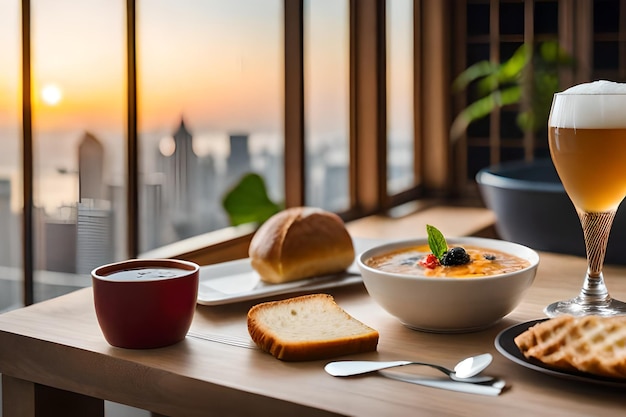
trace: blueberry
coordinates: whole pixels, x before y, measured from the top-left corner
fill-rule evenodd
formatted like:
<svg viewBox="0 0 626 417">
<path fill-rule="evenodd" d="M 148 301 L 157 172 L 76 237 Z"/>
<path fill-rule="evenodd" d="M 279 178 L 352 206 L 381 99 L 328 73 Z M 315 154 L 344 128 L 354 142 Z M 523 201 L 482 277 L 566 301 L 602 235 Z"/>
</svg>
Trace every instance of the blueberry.
<svg viewBox="0 0 626 417">
<path fill-rule="evenodd" d="M 440 261 L 442 265 L 447 266 L 462 265 L 466 264 L 470 262 L 470 257 L 463 247 L 453 247 L 444 253 Z"/>
<path fill-rule="evenodd" d="M 418 256 L 414 256 L 405 259 L 400 262 L 401 265 L 415 265 L 420 259 L 420 257 Z"/>
<path fill-rule="evenodd" d="M 487 260 L 488 260 L 492 261 L 496 259 L 496 255 L 487 253 L 482 256 Z"/>
</svg>

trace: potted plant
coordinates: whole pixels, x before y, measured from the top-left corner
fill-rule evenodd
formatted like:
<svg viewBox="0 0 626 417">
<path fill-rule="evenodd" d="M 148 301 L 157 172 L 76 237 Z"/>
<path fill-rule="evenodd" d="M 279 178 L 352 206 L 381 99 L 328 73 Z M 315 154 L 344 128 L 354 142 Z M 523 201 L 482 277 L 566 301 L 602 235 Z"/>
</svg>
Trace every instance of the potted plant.
<svg viewBox="0 0 626 417">
<path fill-rule="evenodd" d="M 546 126 L 553 94 L 559 90 L 558 76 L 559 70 L 565 66 L 571 67 L 575 61 L 559 45 L 557 41 L 546 41 L 535 46 L 525 43 L 520 46 L 509 59 L 501 63 L 484 60 L 471 65 L 456 78 L 453 84 L 453 91 L 461 92 L 474 85 L 478 98 L 457 115 L 451 127 L 451 138 L 456 139 L 462 135 L 470 124 L 489 115 L 495 110 L 508 105 L 520 104 L 521 108 L 516 121 L 522 131 L 535 131 Z"/>
</svg>

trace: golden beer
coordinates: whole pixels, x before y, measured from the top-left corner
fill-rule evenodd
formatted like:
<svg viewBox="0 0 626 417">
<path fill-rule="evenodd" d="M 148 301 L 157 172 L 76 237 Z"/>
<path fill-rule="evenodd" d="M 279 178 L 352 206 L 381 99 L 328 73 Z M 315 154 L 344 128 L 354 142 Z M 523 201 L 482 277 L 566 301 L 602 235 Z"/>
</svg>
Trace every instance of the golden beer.
<svg viewBox="0 0 626 417">
<path fill-rule="evenodd" d="M 575 206 L 579 209 L 586 212 L 603 212 L 616 209 L 626 195 L 626 128 L 602 129 L 581 129 L 549 127 L 549 143 L 551 156 L 564 187 Z"/>
</svg>

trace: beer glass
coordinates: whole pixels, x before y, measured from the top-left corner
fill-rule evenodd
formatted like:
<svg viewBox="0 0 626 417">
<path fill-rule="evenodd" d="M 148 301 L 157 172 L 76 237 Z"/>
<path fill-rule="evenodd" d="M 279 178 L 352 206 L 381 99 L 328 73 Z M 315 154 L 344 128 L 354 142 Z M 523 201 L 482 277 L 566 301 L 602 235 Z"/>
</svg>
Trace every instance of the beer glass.
<svg viewBox="0 0 626 417">
<path fill-rule="evenodd" d="M 614 217 L 619 205 L 626 195 L 626 85 L 607 81 L 598 81 L 576 86 L 554 95 L 548 124 L 550 154 L 566 192 L 576 208 L 583 230 L 587 259 L 587 270 L 580 293 L 570 300 L 558 301 L 546 307 L 544 311 L 550 317 L 566 314 L 577 316 L 590 315 L 612 316 L 626 313 L 626 303 L 611 298 L 604 282 L 602 271 L 607 244 Z"/>
</svg>

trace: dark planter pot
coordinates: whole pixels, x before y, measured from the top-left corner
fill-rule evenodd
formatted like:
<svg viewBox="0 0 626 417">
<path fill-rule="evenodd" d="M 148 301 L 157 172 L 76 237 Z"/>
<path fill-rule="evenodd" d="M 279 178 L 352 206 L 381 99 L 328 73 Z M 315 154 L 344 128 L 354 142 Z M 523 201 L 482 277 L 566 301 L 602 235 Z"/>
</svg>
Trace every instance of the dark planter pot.
<svg viewBox="0 0 626 417">
<path fill-rule="evenodd" d="M 496 214 L 496 230 L 502 239 L 522 244 L 538 250 L 585 256 L 585 250 L 582 229 L 573 204 L 565 192 L 557 173 L 550 159 L 538 159 L 531 162 L 509 162 L 486 168 L 478 172 L 476 178 L 484 203 Z M 606 257 L 606 263 L 626 264 L 626 213 L 618 210 L 609 239 Z"/>
</svg>

